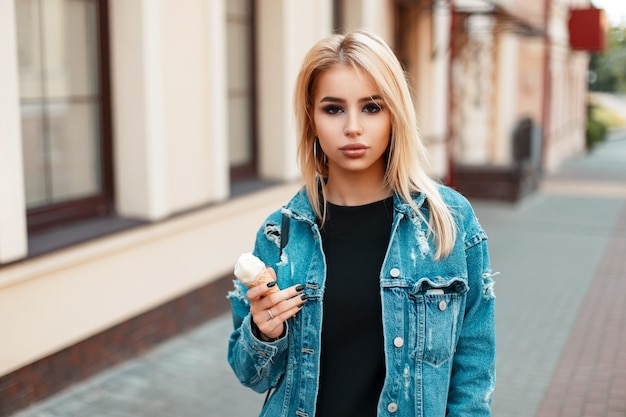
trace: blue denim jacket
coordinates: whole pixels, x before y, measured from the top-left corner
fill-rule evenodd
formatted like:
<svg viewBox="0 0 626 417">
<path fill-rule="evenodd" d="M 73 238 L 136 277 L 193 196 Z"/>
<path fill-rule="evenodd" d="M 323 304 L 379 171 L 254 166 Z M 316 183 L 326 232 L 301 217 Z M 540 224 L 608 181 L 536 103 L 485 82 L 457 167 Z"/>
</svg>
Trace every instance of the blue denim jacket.
<svg viewBox="0 0 626 417">
<path fill-rule="evenodd" d="M 394 199 L 395 210 L 390 241 L 380 274 L 385 351 L 386 375 L 378 406 L 378 416 L 421 417 L 451 416 L 460 417 L 490 416 L 491 398 L 495 383 L 495 344 L 493 283 L 485 234 L 467 200 L 455 191 L 442 186 L 440 190 L 444 200 L 452 209 L 458 230 L 455 246 L 448 257 L 435 262 L 433 239 L 427 234 L 428 206 L 422 193 L 414 198 L 424 218 L 396 195 Z M 295 317 L 288 320 L 285 335 L 275 342 L 263 342 L 254 336 L 251 329 L 249 305 L 243 284 L 235 279 L 235 290 L 228 295 L 232 305 L 234 328 L 229 341 L 228 361 L 241 383 L 260 393 L 275 388 L 261 412 L 261 416 L 282 417 L 313 417 L 315 413 L 320 361 L 322 309 L 326 268 L 319 229 L 305 192 L 301 190 L 286 206 L 270 215 L 257 234 L 254 253 L 277 271 L 277 279 L 280 289 L 303 283 L 309 300 Z M 282 212 L 290 217 L 289 239 L 281 258 L 279 249 Z"/>
</svg>

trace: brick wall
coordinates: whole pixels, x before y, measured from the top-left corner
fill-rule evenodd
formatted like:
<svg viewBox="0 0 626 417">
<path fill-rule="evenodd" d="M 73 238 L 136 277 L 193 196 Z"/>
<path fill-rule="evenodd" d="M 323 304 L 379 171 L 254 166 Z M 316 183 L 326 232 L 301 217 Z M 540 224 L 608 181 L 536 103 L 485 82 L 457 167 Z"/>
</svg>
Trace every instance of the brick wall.
<svg viewBox="0 0 626 417">
<path fill-rule="evenodd" d="M 227 276 L 204 286 L 82 341 L 6 375 L 0 377 L 0 417 L 6 417 L 24 408 L 107 368 L 143 353 L 160 342 L 184 332 L 229 309 L 230 304 L 226 298 L 227 292 L 232 289 L 232 277 Z"/>
</svg>

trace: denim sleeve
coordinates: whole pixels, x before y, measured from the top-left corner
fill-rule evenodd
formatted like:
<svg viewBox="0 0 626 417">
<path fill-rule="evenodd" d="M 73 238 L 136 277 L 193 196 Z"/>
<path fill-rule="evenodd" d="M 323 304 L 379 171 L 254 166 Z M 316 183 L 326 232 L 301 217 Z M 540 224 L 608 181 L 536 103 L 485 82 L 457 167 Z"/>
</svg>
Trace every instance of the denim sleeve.
<svg viewBox="0 0 626 417">
<path fill-rule="evenodd" d="M 243 385 L 251 388 L 257 392 L 264 392 L 277 385 L 285 370 L 287 361 L 289 328 L 287 322 L 284 336 L 273 342 L 265 342 L 259 339 L 253 334 L 249 303 L 245 294 L 247 287 L 238 280 L 234 279 L 235 289 L 228 294 L 231 306 L 234 329 L 230 336 L 228 346 L 228 361 L 236 376 Z M 257 234 L 254 253 L 258 257 L 268 265 L 275 265 L 279 260 L 279 250 L 272 233 L 268 233 L 268 225 L 277 224 L 272 220 L 276 215 L 269 218 Z"/>
<path fill-rule="evenodd" d="M 233 321 L 235 329 L 231 334 L 228 347 L 228 362 L 242 385 L 249 387 L 260 394 L 277 385 L 284 371 L 287 359 L 288 345 L 287 339 L 288 329 L 285 336 L 274 342 L 265 342 L 259 339 L 252 333 L 251 316 L 246 306 L 238 300 L 231 298 Z"/>
<path fill-rule="evenodd" d="M 495 384 L 495 329 L 493 280 L 490 265 L 486 236 L 480 228 L 480 233 L 467 242 L 466 252 L 469 286 L 463 323 L 453 361 L 447 411 L 447 417 L 486 417 L 491 415 L 491 399 Z"/>
</svg>

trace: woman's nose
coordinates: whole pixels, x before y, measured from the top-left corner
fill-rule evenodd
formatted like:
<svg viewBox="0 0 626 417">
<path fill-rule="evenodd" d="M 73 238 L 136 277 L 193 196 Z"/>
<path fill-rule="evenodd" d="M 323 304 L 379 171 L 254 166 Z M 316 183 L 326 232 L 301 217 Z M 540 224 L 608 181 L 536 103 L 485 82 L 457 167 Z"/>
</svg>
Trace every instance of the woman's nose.
<svg viewBox="0 0 626 417">
<path fill-rule="evenodd" d="M 344 128 L 344 135 L 349 136 L 357 136 L 362 134 L 363 130 L 362 126 L 359 119 L 358 114 L 349 114 L 347 118 L 345 127 Z"/>
</svg>

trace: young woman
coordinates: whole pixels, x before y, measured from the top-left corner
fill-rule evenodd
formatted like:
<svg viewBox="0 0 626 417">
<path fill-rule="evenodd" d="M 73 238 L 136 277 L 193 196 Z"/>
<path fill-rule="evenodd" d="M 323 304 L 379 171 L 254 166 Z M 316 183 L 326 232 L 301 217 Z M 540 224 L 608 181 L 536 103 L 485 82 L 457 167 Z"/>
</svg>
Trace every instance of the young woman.
<svg viewBox="0 0 626 417">
<path fill-rule="evenodd" d="M 271 391 L 260 416 L 334 417 L 339 416 L 441 416 L 488 417 L 495 380 L 494 297 L 486 237 L 468 201 L 458 193 L 431 180 L 426 171 L 426 150 L 420 139 L 411 96 L 401 65 L 387 44 L 371 33 L 359 31 L 343 35 L 333 35 L 320 41 L 308 52 L 296 82 L 295 103 L 299 141 L 298 156 L 306 186 L 284 207 L 270 215 L 257 234 L 254 252 L 275 273 L 280 291 L 266 296 L 268 285 L 248 289 L 237 279 L 230 295 L 235 326 L 229 342 L 229 362 L 241 383 L 259 392 Z M 283 217 L 289 222 L 288 236 L 280 236 Z M 280 239 L 288 239 L 286 246 L 280 250 Z"/>
</svg>

